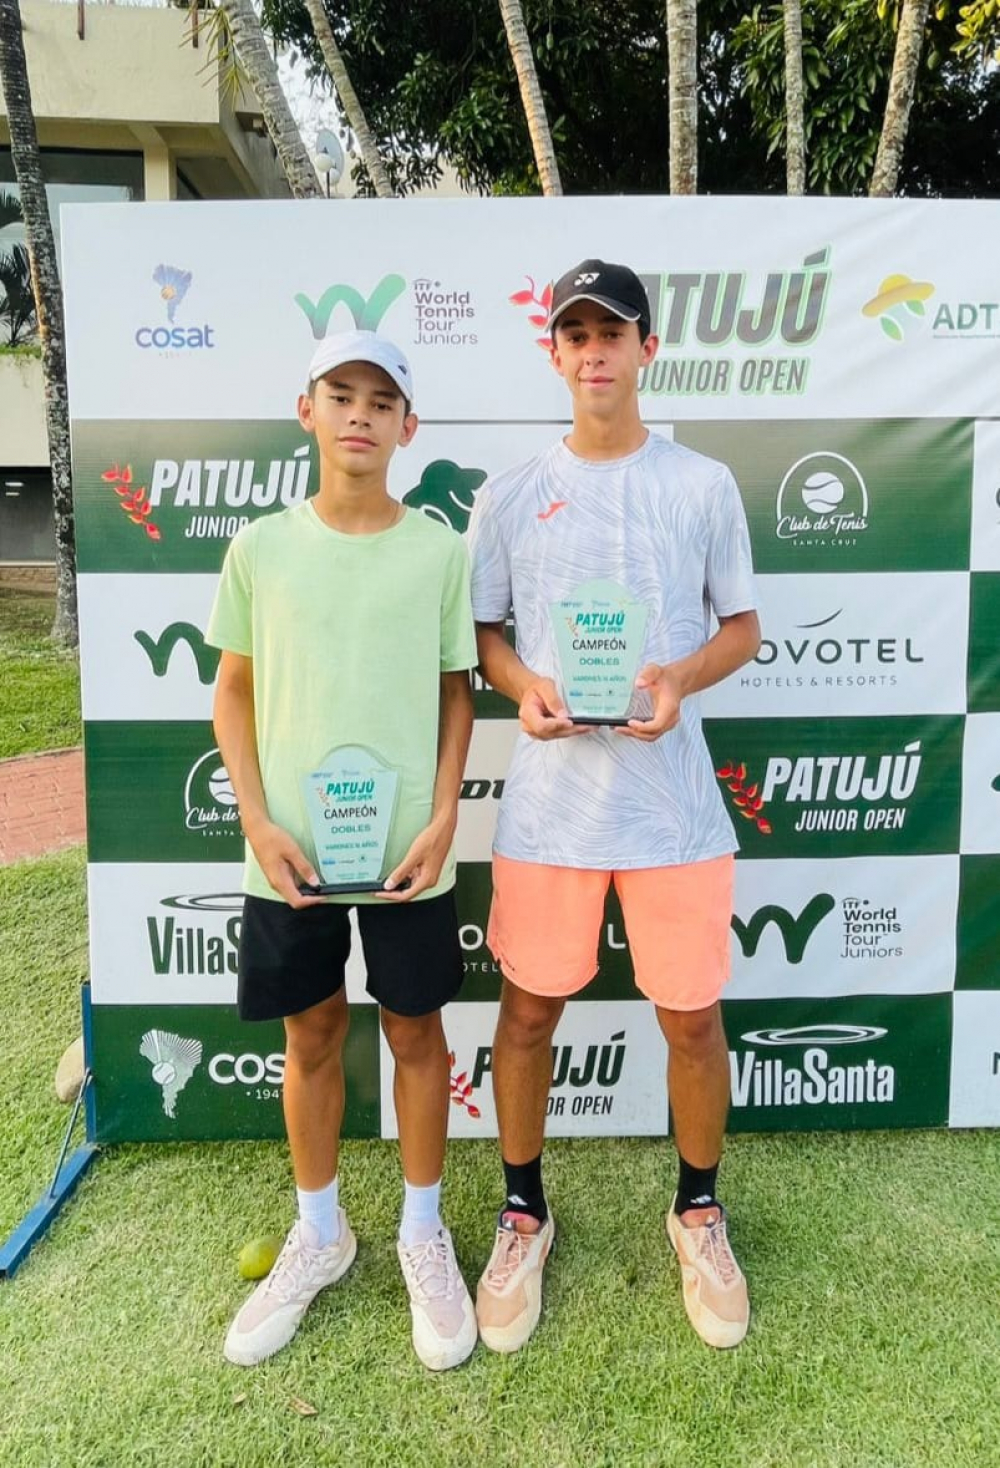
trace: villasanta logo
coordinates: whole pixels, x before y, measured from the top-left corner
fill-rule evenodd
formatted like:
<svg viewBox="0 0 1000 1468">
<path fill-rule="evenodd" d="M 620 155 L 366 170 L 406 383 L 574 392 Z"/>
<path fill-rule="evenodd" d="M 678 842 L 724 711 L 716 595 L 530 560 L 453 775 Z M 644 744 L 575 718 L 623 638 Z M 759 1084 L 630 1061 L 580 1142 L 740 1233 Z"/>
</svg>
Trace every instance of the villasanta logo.
<svg viewBox="0 0 1000 1468">
<path fill-rule="evenodd" d="M 835 1064 L 829 1053 L 833 1047 L 876 1043 L 888 1034 L 883 1027 L 834 1024 L 757 1030 L 744 1033 L 741 1037 L 748 1047 L 742 1055 L 730 1050 L 732 1105 L 739 1109 L 893 1103 L 896 1093 L 896 1070 L 892 1064 L 878 1064 L 874 1057 L 855 1064 Z M 758 1054 L 759 1049 L 790 1048 L 802 1050 L 801 1063 Z"/>
<path fill-rule="evenodd" d="M 202 833 L 207 836 L 229 835 L 238 825 L 240 819 L 236 795 L 218 749 L 213 748 L 198 759 L 192 767 L 185 782 L 183 797 L 185 813 L 185 824 L 188 830 Z"/>
<path fill-rule="evenodd" d="M 798 460 L 787 472 L 779 488 L 776 504 L 776 535 L 779 540 L 797 546 L 827 545 L 841 548 L 855 545 L 858 539 L 869 527 L 869 497 L 865 482 L 858 468 L 847 458 L 831 451 L 817 451 Z"/>
<path fill-rule="evenodd" d="M 146 926 L 152 970 L 158 976 L 212 976 L 236 973 L 243 904 L 242 893 L 219 893 L 194 896 L 184 895 L 161 899 L 159 907 L 173 910 L 165 916 L 154 913 L 146 915 Z M 218 919 L 227 914 L 223 924 Z M 178 912 L 189 916 L 175 917 Z"/>
<path fill-rule="evenodd" d="M 152 1064 L 152 1078 L 162 1091 L 164 1113 L 171 1119 L 175 1119 L 176 1098 L 187 1084 L 202 1058 L 202 1045 L 199 1040 L 183 1037 L 171 1032 L 154 1029 L 143 1035 L 139 1053 Z"/>
<path fill-rule="evenodd" d="M 164 304 L 168 325 L 142 325 L 136 331 L 134 336 L 135 344 L 143 350 L 156 349 L 165 355 L 185 350 L 215 349 L 214 328 L 208 322 L 198 325 L 176 325 L 176 316 L 190 289 L 193 278 L 192 272 L 170 265 L 160 263 L 152 273 L 152 278 L 158 287 L 160 297 Z"/>
</svg>

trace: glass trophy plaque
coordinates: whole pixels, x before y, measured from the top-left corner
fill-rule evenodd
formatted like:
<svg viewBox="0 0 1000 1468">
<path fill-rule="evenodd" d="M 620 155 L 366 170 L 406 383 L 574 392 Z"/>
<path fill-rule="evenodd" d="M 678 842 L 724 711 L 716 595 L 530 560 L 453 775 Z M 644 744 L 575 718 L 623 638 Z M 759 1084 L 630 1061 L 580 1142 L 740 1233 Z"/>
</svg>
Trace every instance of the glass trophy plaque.
<svg viewBox="0 0 1000 1468">
<path fill-rule="evenodd" d="M 550 605 L 561 675 L 561 690 L 573 723 L 585 725 L 627 725 L 636 691 L 634 686 L 644 646 L 648 607 L 634 601 L 626 588 L 608 580 L 592 580 L 579 585 L 565 598 Z"/>
<path fill-rule="evenodd" d="M 380 891 L 385 879 L 385 858 L 397 793 L 399 775 L 370 750 L 360 746 L 342 746 L 331 750 L 319 768 L 301 777 L 301 788 L 313 838 L 317 869 L 322 880 L 316 884 L 299 884 L 299 890 L 308 895 L 329 895 Z"/>
</svg>

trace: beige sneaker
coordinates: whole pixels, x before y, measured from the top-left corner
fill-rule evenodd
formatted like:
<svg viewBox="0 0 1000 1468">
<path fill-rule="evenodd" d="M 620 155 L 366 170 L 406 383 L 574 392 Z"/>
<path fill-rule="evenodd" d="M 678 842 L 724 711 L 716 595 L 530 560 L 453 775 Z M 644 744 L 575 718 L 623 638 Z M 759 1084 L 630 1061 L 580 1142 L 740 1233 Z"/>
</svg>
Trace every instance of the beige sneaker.
<svg viewBox="0 0 1000 1468">
<path fill-rule="evenodd" d="M 357 1244 L 343 1211 L 339 1210 L 340 1234 L 333 1244 L 325 1248 L 311 1248 L 300 1220 L 293 1226 L 271 1271 L 246 1301 L 231 1324 L 224 1344 L 224 1357 L 235 1365 L 252 1366 L 271 1356 L 291 1341 L 308 1307 L 319 1291 L 342 1278 L 354 1261 Z"/>
<path fill-rule="evenodd" d="M 674 1210 L 675 1196 L 666 1219 L 667 1233 L 681 1265 L 685 1308 L 695 1331 L 709 1345 L 719 1348 L 735 1347 L 747 1334 L 750 1312 L 746 1281 L 736 1261 L 727 1237 L 725 1212 L 720 1206 L 688 1211 L 689 1224 L 684 1223 Z"/>
<path fill-rule="evenodd" d="M 476 1318 L 471 1299 L 457 1264 L 450 1232 L 443 1227 L 429 1240 L 410 1246 L 397 1242 L 397 1249 L 411 1304 L 413 1346 L 418 1357 L 430 1370 L 445 1370 L 463 1363 L 473 1351 L 477 1338 Z"/>
<path fill-rule="evenodd" d="M 554 1223 L 551 1214 L 542 1225 L 531 1215 L 508 1211 L 500 1215 L 493 1252 L 478 1285 L 476 1307 L 480 1337 L 485 1345 L 496 1352 L 512 1353 L 526 1343 L 537 1325 L 540 1316 L 542 1272 L 555 1239 Z"/>
</svg>

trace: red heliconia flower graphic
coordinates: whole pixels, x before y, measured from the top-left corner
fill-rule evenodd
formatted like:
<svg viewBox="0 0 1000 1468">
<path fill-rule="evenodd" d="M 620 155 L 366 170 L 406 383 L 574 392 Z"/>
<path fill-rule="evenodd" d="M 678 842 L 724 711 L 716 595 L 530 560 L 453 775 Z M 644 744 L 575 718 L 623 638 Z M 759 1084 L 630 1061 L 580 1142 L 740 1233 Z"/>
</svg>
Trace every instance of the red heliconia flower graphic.
<svg viewBox="0 0 1000 1468">
<path fill-rule="evenodd" d="M 470 1117 L 477 1120 L 481 1118 L 481 1113 L 478 1107 L 469 1100 L 473 1090 L 472 1083 L 468 1081 L 467 1072 L 463 1071 L 457 1077 L 452 1073 L 450 1080 L 450 1098 L 452 1103 L 462 1107 L 467 1111 Z M 455 1051 L 448 1054 L 449 1066 L 453 1073 L 456 1060 Z"/>
<path fill-rule="evenodd" d="M 767 836 L 772 833 L 772 827 L 768 820 L 760 815 L 764 802 L 756 782 L 748 786 L 745 783 L 747 776 L 747 766 L 742 762 L 738 764 L 728 763 L 716 770 L 717 777 L 726 782 L 727 786 L 733 797 L 733 804 L 743 818 L 754 821 L 759 831 Z"/>
<path fill-rule="evenodd" d="M 132 488 L 133 476 L 131 465 L 126 464 L 123 468 L 116 464 L 100 476 L 103 482 L 111 484 L 119 498 L 120 507 L 128 516 L 131 522 L 142 526 L 150 539 L 157 541 L 161 539 L 161 532 L 151 519 L 152 504 L 147 497 L 147 491 L 145 485 Z"/>
<path fill-rule="evenodd" d="M 537 294 L 537 288 L 534 278 L 526 276 L 530 289 L 522 289 L 509 296 L 510 303 L 520 307 L 535 307 L 528 317 L 529 323 L 536 328 L 545 328 L 547 322 L 552 300 L 553 288 L 551 283 L 547 284 L 541 294 Z M 539 346 L 547 352 L 551 349 L 552 342 L 550 336 L 544 335 L 536 339 Z"/>
</svg>

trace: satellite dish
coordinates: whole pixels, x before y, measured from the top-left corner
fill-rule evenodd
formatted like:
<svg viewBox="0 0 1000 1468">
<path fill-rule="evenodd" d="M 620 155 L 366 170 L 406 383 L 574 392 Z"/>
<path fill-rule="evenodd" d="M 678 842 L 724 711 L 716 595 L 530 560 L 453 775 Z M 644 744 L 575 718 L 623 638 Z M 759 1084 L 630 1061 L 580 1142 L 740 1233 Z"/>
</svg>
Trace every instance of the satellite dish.
<svg viewBox="0 0 1000 1468">
<path fill-rule="evenodd" d="M 333 186 L 338 183 L 343 174 L 345 162 L 343 148 L 337 136 L 330 129 L 322 129 L 317 133 L 316 146 L 316 164 L 319 171 L 327 175 Z"/>
</svg>

